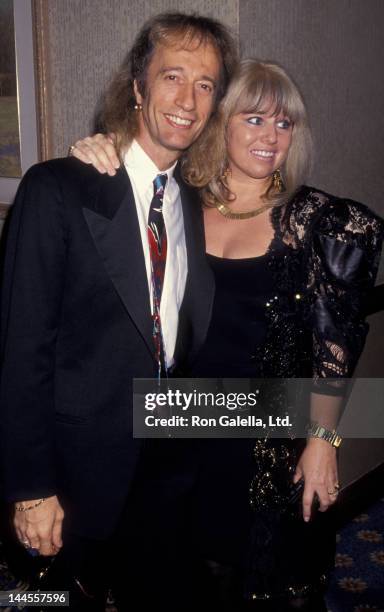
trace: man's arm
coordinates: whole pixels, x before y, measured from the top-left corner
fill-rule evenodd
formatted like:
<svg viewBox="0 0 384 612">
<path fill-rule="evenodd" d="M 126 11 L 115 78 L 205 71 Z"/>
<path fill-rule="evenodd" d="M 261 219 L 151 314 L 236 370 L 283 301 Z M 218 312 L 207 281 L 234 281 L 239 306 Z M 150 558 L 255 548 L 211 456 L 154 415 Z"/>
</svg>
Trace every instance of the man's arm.
<svg viewBox="0 0 384 612">
<path fill-rule="evenodd" d="M 61 195 L 56 179 L 44 164 L 31 169 L 21 183 L 12 211 L 6 245 L 1 296 L 1 357 L 0 416 L 1 462 L 4 495 L 8 501 L 28 506 L 30 501 L 46 498 L 45 502 L 34 510 L 16 514 L 16 526 L 24 540 L 30 539 L 47 551 L 54 532 L 54 543 L 60 544 L 58 521 L 62 521 L 62 511 L 56 499 L 56 482 L 54 448 L 54 397 L 55 347 L 59 324 L 65 275 L 66 235 Z"/>
</svg>

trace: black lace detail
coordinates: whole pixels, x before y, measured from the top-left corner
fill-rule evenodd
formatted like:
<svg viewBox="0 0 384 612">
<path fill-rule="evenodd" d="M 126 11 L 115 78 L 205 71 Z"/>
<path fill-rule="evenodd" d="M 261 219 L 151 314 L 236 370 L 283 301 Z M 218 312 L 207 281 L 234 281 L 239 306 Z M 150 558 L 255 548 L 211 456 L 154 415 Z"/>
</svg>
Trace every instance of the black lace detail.
<svg viewBox="0 0 384 612">
<path fill-rule="evenodd" d="M 363 347 L 368 327 L 364 320 L 363 301 L 367 292 L 373 286 L 377 271 L 384 231 L 383 221 L 365 206 L 350 200 L 342 200 L 304 186 L 284 208 L 277 208 L 272 211 L 272 222 L 276 231 L 269 253 L 269 267 L 279 293 L 266 302 L 268 332 L 265 344 L 259 348 L 259 359 L 262 363 L 262 375 L 268 377 L 313 376 L 314 386 L 329 394 L 341 391 L 344 379 L 351 377 Z"/>
</svg>

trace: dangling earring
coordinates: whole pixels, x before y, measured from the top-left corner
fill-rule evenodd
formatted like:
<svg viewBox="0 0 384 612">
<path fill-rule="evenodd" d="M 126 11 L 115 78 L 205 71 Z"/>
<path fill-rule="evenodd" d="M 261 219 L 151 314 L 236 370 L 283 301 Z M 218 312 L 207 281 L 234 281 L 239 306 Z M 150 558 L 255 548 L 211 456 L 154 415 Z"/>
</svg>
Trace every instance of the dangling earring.
<svg viewBox="0 0 384 612">
<path fill-rule="evenodd" d="M 282 179 L 282 175 L 280 169 L 278 169 L 274 171 L 272 175 L 273 187 L 280 193 L 284 191 L 284 184 Z"/>
<path fill-rule="evenodd" d="M 230 177 L 232 173 L 231 174 L 231 169 L 227 166 L 224 171 L 220 178 L 222 182 L 226 182 L 228 178 L 229 177 Z"/>
<path fill-rule="evenodd" d="M 134 106 L 134 109 L 139 112 L 142 111 L 142 107 L 143 108 L 141 104 L 140 103 L 136 103 Z"/>
</svg>

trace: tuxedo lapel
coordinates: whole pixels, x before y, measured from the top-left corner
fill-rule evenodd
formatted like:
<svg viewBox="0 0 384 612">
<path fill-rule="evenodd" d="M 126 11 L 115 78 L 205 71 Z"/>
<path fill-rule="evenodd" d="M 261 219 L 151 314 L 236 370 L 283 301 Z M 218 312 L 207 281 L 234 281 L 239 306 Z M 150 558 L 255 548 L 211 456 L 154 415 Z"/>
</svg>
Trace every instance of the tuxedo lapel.
<svg viewBox="0 0 384 612">
<path fill-rule="evenodd" d="M 205 243 L 203 219 L 199 198 L 196 190 L 191 188 L 185 184 L 177 172 L 176 176 L 180 189 L 183 213 L 188 261 L 188 274 L 184 300 L 181 315 L 182 319 L 180 323 L 177 346 L 177 357 L 182 360 L 189 352 L 189 359 L 193 359 L 206 337 L 211 317 L 214 293 L 214 279 L 213 274 L 207 262 L 205 251 Z M 187 325 L 185 319 L 189 320 Z"/>
<path fill-rule="evenodd" d="M 127 311 L 146 343 L 154 359 L 153 330 L 147 277 L 139 225 L 132 188 L 125 168 L 121 167 L 115 177 L 102 176 L 94 181 L 87 195 L 87 206 L 82 209 L 91 234 L 106 270 Z M 204 342 L 210 321 L 214 294 L 214 277 L 205 257 L 205 243 L 202 214 L 196 190 L 192 189 L 183 182 L 177 167 L 175 177 L 179 183 L 183 214 L 188 262 L 188 273 L 175 354 L 177 359 L 184 359 L 187 352 L 192 359 Z"/>
<path fill-rule="evenodd" d="M 133 192 L 126 170 L 123 166 L 113 178 L 104 176 L 101 185 L 93 186 L 89 199 L 89 207 L 83 208 L 84 215 L 95 244 L 108 274 L 127 311 L 146 343 L 154 358 L 154 347 L 152 333 L 152 322 L 148 284 L 139 224 L 136 209 Z"/>
</svg>

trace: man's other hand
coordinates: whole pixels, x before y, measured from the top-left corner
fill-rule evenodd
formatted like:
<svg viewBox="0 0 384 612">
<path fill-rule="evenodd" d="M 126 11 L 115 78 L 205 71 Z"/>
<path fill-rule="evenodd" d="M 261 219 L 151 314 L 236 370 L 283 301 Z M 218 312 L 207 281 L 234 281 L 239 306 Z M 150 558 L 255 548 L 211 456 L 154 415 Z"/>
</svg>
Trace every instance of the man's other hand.
<svg viewBox="0 0 384 612">
<path fill-rule="evenodd" d="M 15 509 L 14 524 L 18 538 L 23 545 L 37 550 L 43 556 L 56 555 L 62 546 L 62 524 L 64 517 L 64 512 L 56 496 L 45 498 L 41 504 L 37 505 L 38 500 L 28 500 L 15 503 Z M 27 508 L 34 505 L 35 503 L 37 506 L 25 511 L 16 510 L 16 507 L 22 507 Z"/>
</svg>

